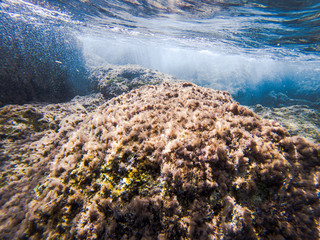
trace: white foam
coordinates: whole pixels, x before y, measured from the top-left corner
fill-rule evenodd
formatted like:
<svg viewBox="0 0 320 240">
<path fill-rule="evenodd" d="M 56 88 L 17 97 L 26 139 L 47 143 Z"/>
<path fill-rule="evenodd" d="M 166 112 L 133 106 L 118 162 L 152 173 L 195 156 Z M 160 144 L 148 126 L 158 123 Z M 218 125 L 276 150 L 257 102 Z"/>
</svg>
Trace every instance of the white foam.
<svg viewBox="0 0 320 240">
<path fill-rule="evenodd" d="M 178 78 L 192 81 L 202 85 L 229 91 L 233 92 L 242 87 L 253 87 L 264 81 L 275 82 L 279 82 L 285 79 L 292 78 L 298 80 L 300 78 L 307 79 L 306 74 L 313 75 L 316 69 L 314 62 L 308 62 L 294 61 L 290 62 L 275 59 L 268 55 L 263 55 L 229 54 L 223 53 L 222 49 L 207 48 L 185 47 L 179 46 L 172 42 L 161 40 L 152 41 L 136 38 L 122 38 L 118 36 L 110 36 L 107 38 L 102 38 L 82 37 L 85 53 L 88 55 L 102 59 L 111 64 L 137 64 L 149 68 L 159 70 L 165 73 L 171 74 Z"/>
</svg>

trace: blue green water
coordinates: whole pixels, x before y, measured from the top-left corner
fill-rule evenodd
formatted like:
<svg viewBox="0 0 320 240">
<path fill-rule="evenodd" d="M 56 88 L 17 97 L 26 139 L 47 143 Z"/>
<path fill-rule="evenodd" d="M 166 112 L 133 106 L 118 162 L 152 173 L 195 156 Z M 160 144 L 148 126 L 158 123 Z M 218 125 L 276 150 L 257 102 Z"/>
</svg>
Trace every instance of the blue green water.
<svg viewBox="0 0 320 240">
<path fill-rule="evenodd" d="M 61 77 L 55 75 L 66 75 L 70 83 L 78 90 L 85 89 L 84 70 L 88 66 L 108 64 L 136 64 L 170 74 L 178 78 L 190 81 L 206 87 L 230 91 L 240 103 L 249 104 L 261 103 L 270 105 L 270 95 L 281 92 L 291 98 L 307 100 L 313 102 L 319 102 L 320 82 L 320 1 L 306 1 L 298 0 L 276 1 L 262 0 L 258 1 L 230 0 L 208 1 L 182 1 L 168 0 L 164 1 L 126 0 L 37 1 L 3 0 L 0 4 L 0 30 L 2 51 L 0 52 L 3 63 L 0 72 L 8 74 L 22 68 L 25 72 L 32 71 L 27 59 L 35 59 L 34 62 L 43 62 L 48 69 L 42 77 L 43 66 L 32 68 L 41 78 L 50 77 L 52 83 Z M 18 61 L 22 62 L 16 68 L 7 67 Z M 23 73 L 18 79 L 24 78 Z"/>
</svg>

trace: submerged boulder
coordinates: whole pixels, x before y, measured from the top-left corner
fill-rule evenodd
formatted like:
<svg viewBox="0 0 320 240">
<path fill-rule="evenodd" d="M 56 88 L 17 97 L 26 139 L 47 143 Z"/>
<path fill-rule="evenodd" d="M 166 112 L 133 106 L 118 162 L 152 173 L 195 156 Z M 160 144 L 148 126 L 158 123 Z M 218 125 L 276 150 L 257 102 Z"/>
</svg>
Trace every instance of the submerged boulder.
<svg viewBox="0 0 320 240">
<path fill-rule="evenodd" d="M 90 71 L 89 81 L 90 83 L 90 87 L 93 92 L 98 92 L 103 94 L 106 99 L 110 99 L 119 95 L 123 93 L 127 93 L 142 86 L 149 85 L 156 85 L 165 82 L 171 82 L 178 81 L 173 77 L 169 75 L 153 70 L 149 69 L 136 65 L 127 65 L 123 66 L 111 65 L 104 65 L 106 66 L 93 67 Z"/>
<path fill-rule="evenodd" d="M 28 202 L 25 215 L 14 232 L 1 228 L 0 236 L 13 236 L 32 239 L 235 239 L 319 239 L 319 206 L 320 146 L 309 142 L 300 137 L 290 137 L 287 130 L 274 121 L 261 119 L 250 110 L 234 101 L 229 93 L 203 88 L 190 83 L 164 83 L 159 86 L 145 86 L 112 99 L 84 116 L 77 126 L 56 130 L 59 137 L 55 136 L 55 147 L 39 157 L 45 164 L 46 170 L 34 191 L 34 199 Z M 8 208 L 1 219 L 12 222 L 12 216 Z"/>
</svg>

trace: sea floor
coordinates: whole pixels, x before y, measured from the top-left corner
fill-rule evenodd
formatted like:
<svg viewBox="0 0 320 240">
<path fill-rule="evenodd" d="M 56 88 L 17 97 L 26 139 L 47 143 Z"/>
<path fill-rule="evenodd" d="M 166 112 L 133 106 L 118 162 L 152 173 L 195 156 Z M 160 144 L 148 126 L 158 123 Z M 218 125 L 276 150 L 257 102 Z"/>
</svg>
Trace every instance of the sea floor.
<svg viewBox="0 0 320 240">
<path fill-rule="evenodd" d="M 320 114 L 317 109 L 313 109 L 306 105 L 293 105 L 291 106 L 278 108 L 264 107 L 261 105 L 257 105 L 252 107 L 253 111 L 260 116 L 267 119 L 271 119 L 277 121 L 283 125 L 284 127 L 288 129 L 289 133 L 293 136 L 297 136 L 297 135 L 305 137 L 311 141 L 319 143 L 320 141 Z"/>
</svg>

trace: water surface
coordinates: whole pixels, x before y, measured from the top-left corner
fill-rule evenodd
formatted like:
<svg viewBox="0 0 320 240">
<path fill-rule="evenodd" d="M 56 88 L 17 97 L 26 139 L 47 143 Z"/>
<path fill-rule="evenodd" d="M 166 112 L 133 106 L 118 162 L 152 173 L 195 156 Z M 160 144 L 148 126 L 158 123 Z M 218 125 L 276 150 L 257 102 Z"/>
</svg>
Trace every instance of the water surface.
<svg viewBox="0 0 320 240">
<path fill-rule="evenodd" d="M 37 32 L 49 34 L 40 41 L 58 38 L 58 43 L 68 41 L 70 35 L 75 36 L 80 43 L 87 65 L 120 64 L 136 64 L 171 74 L 178 78 L 188 80 L 203 86 L 230 91 L 241 103 L 248 104 L 262 103 L 269 104 L 270 93 L 281 92 L 292 98 L 304 99 L 315 102 L 319 101 L 320 46 L 319 42 L 320 30 L 320 3 L 316 1 L 272 1 L 262 0 L 258 1 L 230 0 L 208 1 L 177 1 L 173 0 L 163 1 L 121 0 L 41 1 L 5 0 L 0 3 L 1 9 L 1 35 L 10 44 L 11 40 L 6 37 L 7 28 L 11 28 L 11 35 L 15 33 L 14 38 L 23 38 L 23 44 L 37 41 L 32 34 L 16 34 L 27 26 Z M 57 55 L 59 47 L 53 46 L 45 51 L 39 49 L 41 55 Z M 53 60 L 66 64 L 66 59 L 55 56 Z"/>
</svg>

